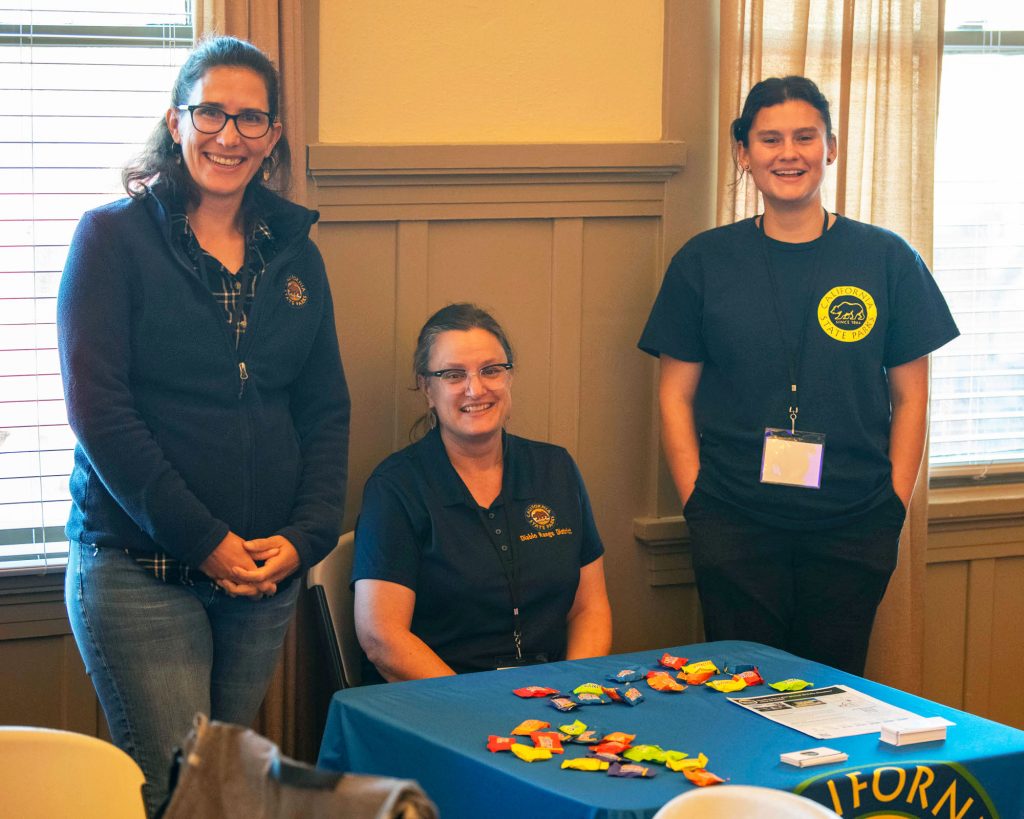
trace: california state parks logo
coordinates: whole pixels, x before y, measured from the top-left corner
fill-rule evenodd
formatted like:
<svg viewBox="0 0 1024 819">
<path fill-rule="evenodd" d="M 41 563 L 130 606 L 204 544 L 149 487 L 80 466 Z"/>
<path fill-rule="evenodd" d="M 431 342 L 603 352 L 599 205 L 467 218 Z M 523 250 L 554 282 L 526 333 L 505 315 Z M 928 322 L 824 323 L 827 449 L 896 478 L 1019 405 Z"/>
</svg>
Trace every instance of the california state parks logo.
<svg viewBox="0 0 1024 819">
<path fill-rule="evenodd" d="M 308 294 L 305 286 L 301 280 L 293 275 L 287 278 L 285 286 L 284 297 L 288 304 L 297 308 L 304 306 L 308 300 Z"/>
<path fill-rule="evenodd" d="M 833 339 L 842 342 L 856 342 L 862 340 L 871 332 L 877 321 L 877 308 L 873 297 L 866 291 L 854 286 L 840 286 L 830 289 L 819 302 L 817 310 L 817 318 L 822 330 Z"/>
<path fill-rule="evenodd" d="M 531 504 L 525 511 L 525 515 L 528 522 L 535 530 L 542 531 L 551 529 L 555 523 L 555 516 L 550 507 L 542 504 Z"/>
</svg>

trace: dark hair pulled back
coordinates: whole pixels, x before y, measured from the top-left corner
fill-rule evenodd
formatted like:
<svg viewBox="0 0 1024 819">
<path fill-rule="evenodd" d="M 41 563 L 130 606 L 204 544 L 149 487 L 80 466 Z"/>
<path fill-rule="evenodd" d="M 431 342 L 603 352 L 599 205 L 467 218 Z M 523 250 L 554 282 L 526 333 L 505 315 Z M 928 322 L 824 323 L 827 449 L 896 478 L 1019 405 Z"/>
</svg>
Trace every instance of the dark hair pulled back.
<svg viewBox="0 0 1024 819">
<path fill-rule="evenodd" d="M 731 124 L 731 135 L 735 143 L 749 147 L 749 131 L 757 114 L 761 109 L 777 105 L 789 100 L 802 100 L 813 106 L 819 113 L 825 126 L 827 138 L 832 138 L 832 124 L 828 100 L 813 81 L 803 76 L 790 75 L 782 78 L 774 77 L 763 80 L 752 87 L 746 98 L 741 114 Z"/>
</svg>

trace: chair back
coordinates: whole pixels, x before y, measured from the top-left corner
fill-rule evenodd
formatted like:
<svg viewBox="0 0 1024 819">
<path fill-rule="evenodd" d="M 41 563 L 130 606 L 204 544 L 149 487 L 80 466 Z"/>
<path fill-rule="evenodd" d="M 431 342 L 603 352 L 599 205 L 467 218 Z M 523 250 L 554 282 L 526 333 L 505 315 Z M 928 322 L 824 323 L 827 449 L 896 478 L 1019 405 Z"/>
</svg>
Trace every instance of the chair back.
<svg viewBox="0 0 1024 819">
<path fill-rule="evenodd" d="M 684 792 L 667 803 L 655 814 L 654 819 L 734 819 L 739 816 L 745 819 L 837 819 L 838 815 L 826 807 L 812 800 L 789 792 L 756 786 L 738 785 L 718 785 Z"/>
<path fill-rule="evenodd" d="M 133 759 L 114 745 L 97 738 L 72 732 L 34 727 L 0 726 L 0 815 L 23 819 L 145 819 L 146 815 L 141 790 L 145 776 Z"/>
<path fill-rule="evenodd" d="M 349 584 L 354 556 L 354 532 L 343 533 L 333 551 L 307 573 L 307 583 L 316 603 L 321 634 L 324 639 L 332 682 L 336 689 L 354 687 L 361 684 L 362 652 L 356 636 L 354 620 L 354 596 Z"/>
</svg>

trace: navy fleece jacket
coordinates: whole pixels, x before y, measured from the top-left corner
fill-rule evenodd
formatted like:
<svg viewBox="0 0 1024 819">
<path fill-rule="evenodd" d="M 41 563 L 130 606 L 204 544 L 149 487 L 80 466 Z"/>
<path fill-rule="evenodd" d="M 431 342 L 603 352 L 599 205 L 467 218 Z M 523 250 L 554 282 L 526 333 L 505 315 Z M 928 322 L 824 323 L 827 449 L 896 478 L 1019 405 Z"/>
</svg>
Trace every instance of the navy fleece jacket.
<svg viewBox="0 0 1024 819">
<path fill-rule="evenodd" d="M 166 196 L 158 184 L 145 198 L 123 200 L 86 213 L 76 228 L 58 295 L 58 339 L 69 422 L 78 440 L 70 483 L 73 505 L 66 531 L 69 538 L 97 546 L 164 552 L 198 567 L 230 530 L 246 539 L 283 535 L 297 547 L 304 570 L 322 558 L 335 544 L 341 525 L 345 493 L 350 403 L 335 331 L 333 306 L 322 258 L 307 233 L 319 215 L 258 188 L 252 204 L 270 227 L 278 249 L 259 282 L 247 329 L 237 352 L 221 307 L 171 236 Z"/>
</svg>

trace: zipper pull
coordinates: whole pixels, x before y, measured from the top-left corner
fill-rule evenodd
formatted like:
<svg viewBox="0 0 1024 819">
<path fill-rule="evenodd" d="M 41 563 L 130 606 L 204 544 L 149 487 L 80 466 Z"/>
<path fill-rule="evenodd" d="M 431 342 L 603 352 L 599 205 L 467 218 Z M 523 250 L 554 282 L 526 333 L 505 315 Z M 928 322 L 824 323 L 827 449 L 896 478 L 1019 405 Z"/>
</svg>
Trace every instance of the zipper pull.
<svg viewBox="0 0 1024 819">
<path fill-rule="evenodd" d="M 240 400 L 243 395 L 246 383 L 249 377 L 245 362 L 239 362 L 239 369 L 240 387 L 238 396 Z"/>
</svg>

